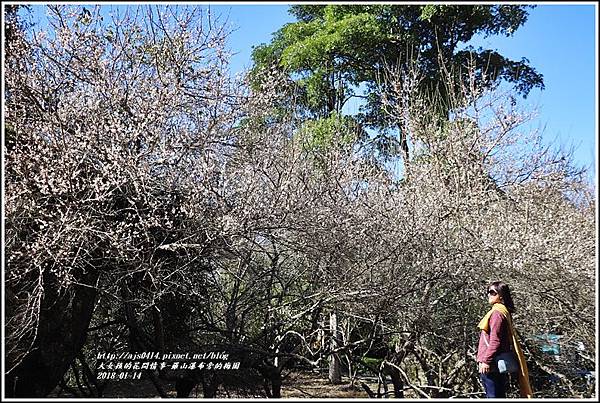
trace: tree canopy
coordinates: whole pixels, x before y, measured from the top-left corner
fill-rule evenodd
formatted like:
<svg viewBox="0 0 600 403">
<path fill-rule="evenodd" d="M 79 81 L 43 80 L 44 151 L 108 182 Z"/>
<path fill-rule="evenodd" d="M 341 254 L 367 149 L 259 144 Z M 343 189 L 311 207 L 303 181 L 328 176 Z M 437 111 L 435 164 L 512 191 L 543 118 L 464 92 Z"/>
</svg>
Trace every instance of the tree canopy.
<svg viewBox="0 0 600 403">
<path fill-rule="evenodd" d="M 325 117 L 334 112 L 340 113 L 345 104 L 353 97 L 362 97 L 366 101 L 355 118 L 364 126 L 383 131 L 398 127 L 385 111 L 382 99 L 386 90 L 382 77 L 386 71 L 402 72 L 415 62 L 421 75 L 419 91 L 434 98 L 442 116 L 446 116 L 451 108 L 448 90 L 443 84 L 444 75 L 451 75 L 453 79 L 468 86 L 468 66 L 473 66 L 478 82 L 488 87 L 493 87 L 503 80 L 513 84 L 517 92 L 526 97 L 533 87 L 544 88 L 543 76 L 528 64 L 528 60 L 513 61 L 493 50 L 459 46 L 468 43 L 476 34 L 510 36 L 527 21 L 529 6 L 492 5 L 293 5 L 289 11 L 299 20 L 285 25 L 274 34 L 271 43 L 256 47 L 253 52 L 254 70 L 274 65 L 286 72 L 297 84 L 301 95 L 300 101 L 310 116 L 317 118 Z M 401 147 L 407 151 L 406 138 L 401 138 Z M 365 89 L 364 94 L 358 92 L 359 87 Z"/>
</svg>

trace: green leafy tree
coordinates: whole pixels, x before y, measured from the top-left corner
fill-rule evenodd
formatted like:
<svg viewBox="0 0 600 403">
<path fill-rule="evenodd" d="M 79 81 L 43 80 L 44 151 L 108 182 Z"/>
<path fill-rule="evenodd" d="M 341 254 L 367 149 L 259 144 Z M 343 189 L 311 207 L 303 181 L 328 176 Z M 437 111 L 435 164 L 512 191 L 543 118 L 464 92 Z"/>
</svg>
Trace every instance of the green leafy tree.
<svg viewBox="0 0 600 403">
<path fill-rule="evenodd" d="M 387 70 L 398 72 L 406 71 L 411 63 L 415 63 L 421 75 L 418 91 L 429 95 L 444 121 L 452 107 L 448 89 L 442 84 L 445 75 L 451 75 L 455 81 L 467 84 L 470 78 L 465 67 L 475 65 L 476 79 L 487 87 L 494 87 L 502 81 L 512 83 L 520 94 L 526 96 L 533 87 L 544 88 L 542 75 L 529 65 L 527 59 L 513 61 L 492 50 L 469 47 L 460 49 L 459 45 L 466 43 L 477 34 L 510 36 L 527 21 L 529 6 L 497 5 L 293 5 L 289 11 L 299 20 L 285 25 L 275 33 L 271 43 L 255 47 L 253 54 L 256 70 L 269 66 L 276 66 L 284 70 L 297 84 L 300 102 L 309 117 L 322 118 L 334 113 L 341 113 L 345 104 L 353 97 L 361 97 L 366 101 L 355 118 L 362 126 L 375 129 L 382 133 L 398 128 L 397 121 L 384 112 L 384 96 L 387 92 L 386 85 L 381 79 Z M 398 145 L 408 159 L 408 147 L 406 134 L 400 130 Z M 359 87 L 364 89 L 363 93 L 357 91 Z"/>
</svg>

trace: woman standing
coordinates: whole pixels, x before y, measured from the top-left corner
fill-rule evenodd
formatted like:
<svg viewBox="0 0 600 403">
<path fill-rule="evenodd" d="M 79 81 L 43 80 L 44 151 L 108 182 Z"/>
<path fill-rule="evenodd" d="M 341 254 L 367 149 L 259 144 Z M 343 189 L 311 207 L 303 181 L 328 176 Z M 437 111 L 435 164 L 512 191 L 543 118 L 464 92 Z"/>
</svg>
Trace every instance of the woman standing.
<svg viewBox="0 0 600 403">
<path fill-rule="evenodd" d="M 519 364 L 518 377 L 521 397 L 532 397 L 532 391 L 530 386 L 527 365 L 514 329 L 511 315 L 515 310 L 509 287 L 502 282 L 497 281 L 490 284 L 487 291 L 488 301 L 492 307 L 480 322 L 478 326 L 481 330 L 477 354 L 478 370 L 488 398 L 501 398 L 506 397 L 506 391 L 508 383 L 508 374 L 499 372 L 494 360 L 497 355 L 506 352 L 515 351 Z"/>
</svg>

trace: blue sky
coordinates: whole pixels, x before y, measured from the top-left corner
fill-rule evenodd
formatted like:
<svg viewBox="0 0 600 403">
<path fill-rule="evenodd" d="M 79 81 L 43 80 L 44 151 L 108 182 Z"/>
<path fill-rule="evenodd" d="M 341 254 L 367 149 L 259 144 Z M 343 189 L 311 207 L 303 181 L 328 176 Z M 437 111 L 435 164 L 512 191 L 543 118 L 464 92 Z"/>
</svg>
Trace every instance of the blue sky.
<svg viewBox="0 0 600 403">
<path fill-rule="evenodd" d="M 596 114 L 597 108 L 596 45 L 595 6 L 578 4 L 570 5 L 545 4 L 537 7 L 530 11 L 528 21 L 511 37 L 498 37 L 478 38 L 478 45 L 497 50 L 502 54 L 514 60 L 526 57 L 532 66 L 544 76 L 545 90 L 534 89 L 522 103 L 536 107 L 539 112 L 536 122 L 545 127 L 544 136 L 548 141 L 556 140 L 565 147 L 575 146 L 575 160 L 582 166 L 589 166 L 593 169 L 597 155 Z"/>
<path fill-rule="evenodd" d="M 530 127 L 544 127 L 543 135 L 547 142 L 568 148 L 573 146 L 575 150 L 575 160 L 578 166 L 591 168 L 590 179 L 596 181 L 595 164 L 597 155 L 596 116 L 597 105 L 596 92 L 597 85 L 595 69 L 596 51 L 596 37 L 595 6 L 590 4 L 540 4 L 529 11 L 529 20 L 510 37 L 496 36 L 474 38 L 472 46 L 493 49 L 509 58 L 516 60 L 526 57 L 534 68 L 544 76 L 545 90 L 534 89 L 525 100 L 521 99 L 520 103 L 524 108 L 537 108 L 538 116 L 531 122 Z M 218 12 L 228 14 L 230 22 L 239 28 L 231 35 L 230 48 L 238 53 L 232 59 L 232 67 L 234 71 L 250 66 L 251 47 L 259 44 L 269 42 L 272 34 L 284 24 L 295 20 L 288 13 L 288 4 L 232 5 L 211 6 Z"/>
<path fill-rule="evenodd" d="M 538 109 L 538 117 L 531 123 L 531 127 L 544 127 L 543 135 L 547 142 L 553 142 L 564 147 L 575 147 L 575 160 L 578 165 L 591 168 L 590 179 L 595 182 L 597 169 L 596 162 L 597 151 L 596 120 L 597 103 L 596 88 L 596 7 L 591 4 L 549 4 L 539 4 L 529 11 L 529 20 L 510 37 L 498 36 L 474 38 L 472 45 L 496 50 L 507 57 L 516 60 L 526 57 L 534 68 L 544 76 L 545 90 L 534 89 L 525 100 L 520 101 L 521 106 Z M 235 54 L 231 61 L 232 73 L 250 67 L 252 47 L 270 41 L 272 34 L 284 24 L 295 20 L 288 13 L 288 3 L 234 4 L 214 3 L 209 6 L 214 13 L 229 17 L 228 21 L 235 30 L 230 36 L 229 47 Z"/>
</svg>

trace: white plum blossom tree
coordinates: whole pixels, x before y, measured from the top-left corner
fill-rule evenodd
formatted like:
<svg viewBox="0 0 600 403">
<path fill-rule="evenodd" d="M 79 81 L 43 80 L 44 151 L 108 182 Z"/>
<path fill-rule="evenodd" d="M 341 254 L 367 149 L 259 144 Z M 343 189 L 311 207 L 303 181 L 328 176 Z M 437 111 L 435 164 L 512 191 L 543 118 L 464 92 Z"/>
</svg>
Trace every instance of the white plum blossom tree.
<svg viewBox="0 0 600 403">
<path fill-rule="evenodd" d="M 475 397 L 481 392 L 474 363 L 477 323 L 486 310 L 482 294 L 488 281 L 500 279 L 512 286 L 518 311 L 514 318 L 524 344 L 537 396 L 590 396 L 593 390 L 573 372 L 594 367 L 595 199 L 580 170 L 574 168 L 567 153 L 555 153 L 522 125 L 527 118 L 507 96 L 479 90 L 475 77 L 466 91 L 447 79 L 451 116 L 442 119 L 434 110 L 435 97 L 417 96 L 419 72 L 394 72 L 384 78 L 395 102 L 386 109 L 411 138 L 411 160 L 383 159 L 363 142 L 364 132 L 337 115 L 320 120 L 307 120 L 295 103 L 297 88 L 276 69 L 262 69 L 258 87 L 230 77 L 226 47 L 228 29 L 201 6 L 152 6 L 120 8 L 50 5 L 48 30 L 18 29 L 5 49 L 5 198 L 6 396 L 39 397 L 62 392 L 100 397 L 106 385 L 94 378 L 97 351 L 202 351 L 224 347 L 243 362 L 245 370 L 226 376 L 220 373 L 148 371 L 147 375 L 164 398 L 168 382 L 175 382 L 178 397 L 185 397 L 199 383 L 205 397 L 216 397 L 223 388 L 244 396 L 281 397 L 286 371 L 330 365 L 332 382 L 347 374 L 353 383 L 371 355 L 378 355 L 377 374 L 391 376 L 395 397 Z M 561 333 L 561 362 L 543 355 L 537 334 Z M 557 376 L 560 382 L 550 385 L 546 376 Z"/>
</svg>

